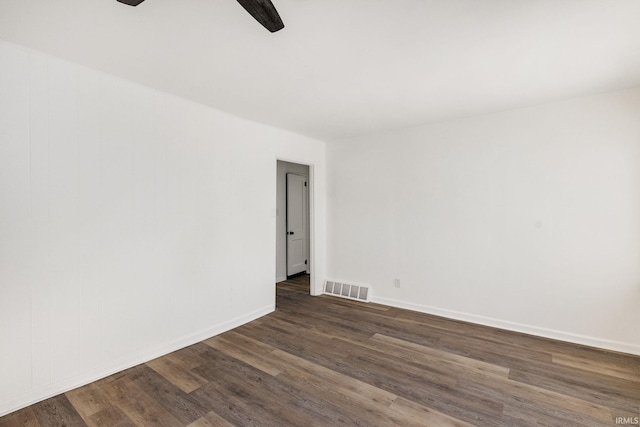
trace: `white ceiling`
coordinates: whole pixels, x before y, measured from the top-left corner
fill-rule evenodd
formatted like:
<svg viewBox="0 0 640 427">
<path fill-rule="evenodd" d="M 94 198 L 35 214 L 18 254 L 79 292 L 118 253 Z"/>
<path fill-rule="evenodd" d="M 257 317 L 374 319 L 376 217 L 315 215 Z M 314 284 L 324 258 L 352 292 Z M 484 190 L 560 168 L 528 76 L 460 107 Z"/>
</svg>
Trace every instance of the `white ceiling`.
<svg viewBox="0 0 640 427">
<path fill-rule="evenodd" d="M 196 101 L 250 119 L 327 140 L 382 131 L 640 85 L 640 0 L 273 0 L 287 28 L 272 35 L 251 18 L 235 0 L 147 0 L 135 9 L 111 0 L 0 0 L 0 38 L 10 41 Z"/>
</svg>

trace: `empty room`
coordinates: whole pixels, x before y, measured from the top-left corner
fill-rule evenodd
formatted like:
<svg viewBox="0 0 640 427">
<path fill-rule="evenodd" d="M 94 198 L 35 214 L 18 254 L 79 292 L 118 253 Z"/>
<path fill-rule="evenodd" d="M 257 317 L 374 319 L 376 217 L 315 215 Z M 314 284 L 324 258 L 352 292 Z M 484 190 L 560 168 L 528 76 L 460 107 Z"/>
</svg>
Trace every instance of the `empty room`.
<svg viewBox="0 0 640 427">
<path fill-rule="evenodd" d="M 631 0 L 0 0 L 0 427 L 99 426 L 595 426 L 640 425 L 640 1 Z"/>
</svg>

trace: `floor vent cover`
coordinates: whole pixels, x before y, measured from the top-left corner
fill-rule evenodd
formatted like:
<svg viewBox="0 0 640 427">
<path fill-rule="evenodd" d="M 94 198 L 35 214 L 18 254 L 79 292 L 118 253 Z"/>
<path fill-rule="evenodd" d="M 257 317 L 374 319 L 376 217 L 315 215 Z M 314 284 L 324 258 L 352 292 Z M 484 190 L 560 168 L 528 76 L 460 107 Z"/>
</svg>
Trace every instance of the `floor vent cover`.
<svg viewBox="0 0 640 427">
<path fill-rule="evenodd" d="M 366 302 L 369 302 L 369 288 L 366 286 L 344 283 L 328 280 L 325 282 L 324 293 L 328 295 L 337 296 L 344 298 Z"/>
</svg>

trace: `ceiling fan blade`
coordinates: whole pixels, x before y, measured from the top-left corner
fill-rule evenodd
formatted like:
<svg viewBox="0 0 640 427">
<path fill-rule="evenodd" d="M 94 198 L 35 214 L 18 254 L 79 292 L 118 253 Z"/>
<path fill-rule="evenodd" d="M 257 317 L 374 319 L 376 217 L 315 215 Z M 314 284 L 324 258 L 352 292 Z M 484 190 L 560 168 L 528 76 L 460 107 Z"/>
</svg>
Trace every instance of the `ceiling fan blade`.
<svg viewBox="0 0 640 427">
<path fill-rule="evenodd" d="M 118 2 L 129 5 L 130 6 L 136 6 L 143 2 L 145 0 L 117 0 Z"/>
<path fill-rule="evenodd" d="M 284 25 L 276 9 L 270 0 L 237 0 L 248 13 L 269 31 L 273 33 L 282 29 Z"/>
</svg>

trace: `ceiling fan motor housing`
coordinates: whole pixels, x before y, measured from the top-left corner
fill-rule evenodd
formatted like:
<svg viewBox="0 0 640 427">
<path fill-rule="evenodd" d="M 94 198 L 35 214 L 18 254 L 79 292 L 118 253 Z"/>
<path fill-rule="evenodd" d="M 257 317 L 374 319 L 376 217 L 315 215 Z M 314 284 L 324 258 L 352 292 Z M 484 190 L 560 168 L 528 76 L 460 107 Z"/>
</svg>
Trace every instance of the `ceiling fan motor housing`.
<svg viewBox="0 0 640 427">
<path fill-rule="evenodd" d="M 132 6 L 136 6 L 143 2 L 145 0 L 116 0 L 124 4 L 126 4 Z"/>
</svg>

